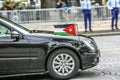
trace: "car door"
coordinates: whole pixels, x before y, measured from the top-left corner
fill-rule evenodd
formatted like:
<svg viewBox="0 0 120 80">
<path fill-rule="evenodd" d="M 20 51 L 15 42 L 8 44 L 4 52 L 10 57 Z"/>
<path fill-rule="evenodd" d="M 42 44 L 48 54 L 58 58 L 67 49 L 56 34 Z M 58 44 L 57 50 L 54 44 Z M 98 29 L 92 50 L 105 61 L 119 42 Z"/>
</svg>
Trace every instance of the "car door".
<svg viewBox="0 0 120 80">
<path fill-rule="evenodd" d="M 29 69 L 30 65 L 30 50 L 29 41 L 28 43 L 27 39 L 23 38 L 21 38 L 17 41 L 14 41 L 14 39 L 11 39 L 11 34 L 12 30 L 6 26 L 2 24 L 0 24 L 0 71 L 11 70 L 20 70 Z"/>
</svg>

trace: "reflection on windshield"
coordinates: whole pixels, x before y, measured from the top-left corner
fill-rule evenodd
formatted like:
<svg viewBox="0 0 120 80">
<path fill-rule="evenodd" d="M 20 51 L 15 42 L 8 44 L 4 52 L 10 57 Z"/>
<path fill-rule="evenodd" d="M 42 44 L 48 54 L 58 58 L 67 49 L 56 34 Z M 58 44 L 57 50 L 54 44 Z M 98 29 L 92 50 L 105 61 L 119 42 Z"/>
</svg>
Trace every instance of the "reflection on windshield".
<svg viewBox="0 0 120 80">
<path fill-rule="evenodd" d="M 8 19 L 2 17 L 2 19 L 16 26 L 17 27 L 22 29 L 29 33 L 32 33 L 32 31 L 16 23 Z"/>
</svg>

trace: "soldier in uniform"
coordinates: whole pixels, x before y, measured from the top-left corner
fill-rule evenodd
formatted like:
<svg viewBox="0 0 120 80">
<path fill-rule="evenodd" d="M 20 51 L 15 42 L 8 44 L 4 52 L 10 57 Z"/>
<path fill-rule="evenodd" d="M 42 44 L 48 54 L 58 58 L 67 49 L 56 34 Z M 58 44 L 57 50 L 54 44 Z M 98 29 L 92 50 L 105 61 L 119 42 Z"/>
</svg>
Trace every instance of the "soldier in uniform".
<svg viewBox="0 0 120 80">
<path fill-rule="evenodd" d="M 118 31 L 118 17 L 120 4 L 120 0 L 108 0 L 107 3 L 108 10 L 109 9 L 111 9 L 112 19 L 112 21 L 111 26 L 112 30 L 117 29 Z M 114 27 L 115 25 L 115 29 Z"/>
<path fill-rule="evenodd" d="M 92 4 L 90 0 L 84 0 L 83 2 L 82 0 L 81 7 L 83 9 L 84 15 L 84 20 L 85 28 L 85 32 L 87 32 L 87 27 L 88 29 L 87 22 L 88 20 L 89 22 L 89 31 L 92 32 L 91 25 L 91 12 Z"/>
</svg>

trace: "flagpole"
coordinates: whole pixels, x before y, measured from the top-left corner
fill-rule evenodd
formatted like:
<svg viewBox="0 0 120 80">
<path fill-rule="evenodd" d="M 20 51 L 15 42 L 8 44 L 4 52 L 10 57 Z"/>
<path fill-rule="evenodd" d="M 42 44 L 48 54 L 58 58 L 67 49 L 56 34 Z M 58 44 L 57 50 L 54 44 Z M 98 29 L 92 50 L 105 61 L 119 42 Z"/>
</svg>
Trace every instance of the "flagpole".
<svg viewBox="0 0 120 80">
<path fill-rule="evenodd" d="M 79 29 L 77 24 L 75 24 L 76 31 L 76 35 L 78 38 L 80 42 L 79 32 Z"/>
<path fill-rule="evenodd" d="M 78 36 L 79 32 L 78 26 L 79 25 L 75 24 L 76 36 Z"/>
</svg>

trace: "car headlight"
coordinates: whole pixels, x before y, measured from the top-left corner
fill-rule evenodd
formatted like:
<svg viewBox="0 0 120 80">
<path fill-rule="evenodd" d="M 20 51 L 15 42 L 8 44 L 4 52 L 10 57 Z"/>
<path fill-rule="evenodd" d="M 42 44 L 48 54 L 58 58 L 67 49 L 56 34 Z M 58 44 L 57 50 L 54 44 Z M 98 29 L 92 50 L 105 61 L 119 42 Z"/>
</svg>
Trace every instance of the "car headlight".
<svg viewBox="0 0 120 80">
<path fill-rule="evenodd" d="M 89 39 L 85 39 L 87 40 L 83 40 L 84 43 L 86 47 L 88 47 L 91 51 L 95 51 L 95 48 L 91 40 Z"/>
</svg>

